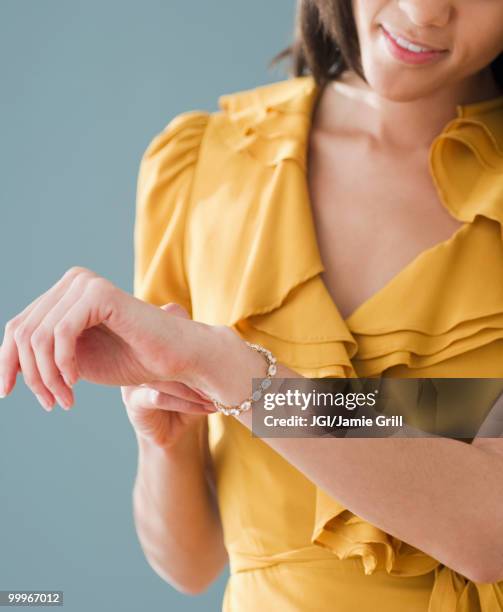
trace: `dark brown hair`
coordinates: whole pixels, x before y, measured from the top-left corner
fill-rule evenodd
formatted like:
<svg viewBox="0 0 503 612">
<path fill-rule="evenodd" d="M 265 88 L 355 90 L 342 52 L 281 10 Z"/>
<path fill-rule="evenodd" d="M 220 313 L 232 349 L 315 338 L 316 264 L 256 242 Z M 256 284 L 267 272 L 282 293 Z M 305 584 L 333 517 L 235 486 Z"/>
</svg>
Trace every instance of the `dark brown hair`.
<svg viewBox="0 0 503 612">
<path fill-rule="evenodd" d="M 361 64 L 360 51 L 356 25 L 354 19 L 351 0 L 298 0 L 296 13 L 294 37 L 292 44 L 273 57 L 269 65 L 271 67 L 283 60 L 289 60 L 288 72 L 291 77 L 312 74 L 317 84 L 322 87 L 327 81 L 336 79 L 344 71 L 349 68 L 366 81 Z M 490 63 L 497 85 L 503 90 L 503 52 Z"/>
</svg>

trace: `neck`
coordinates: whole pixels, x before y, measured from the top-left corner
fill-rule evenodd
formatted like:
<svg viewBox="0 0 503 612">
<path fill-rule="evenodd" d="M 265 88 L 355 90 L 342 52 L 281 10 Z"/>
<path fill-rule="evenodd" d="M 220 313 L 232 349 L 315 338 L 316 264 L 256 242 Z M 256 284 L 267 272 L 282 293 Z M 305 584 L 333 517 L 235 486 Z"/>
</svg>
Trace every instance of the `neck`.
<svg viewBox="0 0 503 612">
<path fill-rule="evenodd" d="M 406 101 L 394 101 L 379 94 L 354 72 L 346 71 L 337 80 L 329 82 L 320 98 L 318 119 L 327 130 L 342 128 L 346 134 L 368 137 L 375 145 L 382 149 L 394 149 L 415 150 L 427 148 L 448 122 L 457 116 L 456 106 L 481 102 L 503 94 L 495 81 L 491 71 L 488 68 L 452 88 L 438 90 L 426 96 Z"/>
</svg>

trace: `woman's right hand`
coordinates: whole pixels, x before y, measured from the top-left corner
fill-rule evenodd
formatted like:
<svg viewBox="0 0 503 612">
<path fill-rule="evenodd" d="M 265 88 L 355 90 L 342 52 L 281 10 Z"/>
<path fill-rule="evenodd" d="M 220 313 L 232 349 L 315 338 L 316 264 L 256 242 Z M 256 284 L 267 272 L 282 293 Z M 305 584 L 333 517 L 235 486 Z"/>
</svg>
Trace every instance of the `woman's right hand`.
<svg viewBox="0 0 503 612">
<path fill-rule="evenodd" d="M 208 414 L 214 412 L 215 408 L 212 402 L 183 383 L 172 381 L 167 382 L 160 381 L 144 385 L 121 386 L 122 399 L 126 407 L 128 417 L 137 435 L 158 446 L 165 449 L 173 445 L 186 435 L 196 431 Z M 187 318 L 186 312 L 176 304 L 171 304 L 160 307 L 173 315 Z"/>
<path fill-rule="evenodd" d="M 155 387 L 143 385 L 135 386 L 122 386 L 121 390 L 123 401 L 126 407 L 128 417 L 137 435 L 162 448 L 167 448 L 179 441 L 181 437 L 196 430 L 201 423 L 214 409 L 212 404 L 204 401 L 194 393 L 194 399 L 187 399 L 192 391 L 180 383 L 157 383 Z"/>
</svg>

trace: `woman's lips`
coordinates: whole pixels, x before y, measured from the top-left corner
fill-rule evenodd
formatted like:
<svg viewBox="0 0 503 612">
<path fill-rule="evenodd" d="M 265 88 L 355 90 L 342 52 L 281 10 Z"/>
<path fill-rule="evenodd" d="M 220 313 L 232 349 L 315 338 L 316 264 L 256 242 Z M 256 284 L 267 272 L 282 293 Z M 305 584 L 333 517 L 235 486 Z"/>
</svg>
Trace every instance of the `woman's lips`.
<svg viewBox="0 0 503 612">
<path fill-rule="evenodd" d="M 447 51 L 447 49 L 438 47 L 414 40 L 404 35 L 397 31 L 393 28 L 388 27 L 383 24 L 380 24 L 381 28 L 385 30 L 387 34 L 388 34 L 395 38 L 400 38 L 414 45 L 424 48 L 428 51 L 435 51 L 440 52 Z"/>
<path fill-rule="evenodd" d="M 414 65 L 430 63 L 437 61 L 443 57 L 447 50 L 414 51 L 401 46 L 397 42 L 381 23 L 380 27 L 382 36 L 385 40 L 386 47 L 393 57 L 405 63 Z"/>
</svg>

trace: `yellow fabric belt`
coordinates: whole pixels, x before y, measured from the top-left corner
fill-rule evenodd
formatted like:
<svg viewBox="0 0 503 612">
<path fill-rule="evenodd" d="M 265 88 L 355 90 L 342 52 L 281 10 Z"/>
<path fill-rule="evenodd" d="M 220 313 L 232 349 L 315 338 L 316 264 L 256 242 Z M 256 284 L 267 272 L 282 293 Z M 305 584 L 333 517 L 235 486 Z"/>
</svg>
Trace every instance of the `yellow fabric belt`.
<svg viewBox="0 0 503 612">
<path fill-rule="evenodd" d="M 248 553 L 232 551 L 229 552 L 230 564 L 230 570 L 232 574 L 241 572 L 267 568 L 280 563 L 322 561 L 331 561 L 336 559 L 332 554 L 319 546 L 308 546 L 296 549 L 293 549 L 270 555 L 255 555 Z"/>
<path fill-rule="evenodd" d="M 469 580 L 447 567 L 440 564 L 434 568 L 435 577 L 427 612 L 503 612 L 503 583 L 477 583 Z M 263 569 L 282 563 L 322 561 L 328 562 L 338 560 L 320 546 L 307 546 L 270 555 L 257 555 L 234 551 L 230 551 L 230 570 L 231 574 Z M 356 559 L 346 559 L 340 562 L 345 564 Z M 412 577 L 414 573 L 407 573 L 406 577 Z M 400 575 L 392 574 L 399 579 Z M 358 562 L 360 568 L 362 563 Z"/>
</svg>

